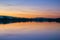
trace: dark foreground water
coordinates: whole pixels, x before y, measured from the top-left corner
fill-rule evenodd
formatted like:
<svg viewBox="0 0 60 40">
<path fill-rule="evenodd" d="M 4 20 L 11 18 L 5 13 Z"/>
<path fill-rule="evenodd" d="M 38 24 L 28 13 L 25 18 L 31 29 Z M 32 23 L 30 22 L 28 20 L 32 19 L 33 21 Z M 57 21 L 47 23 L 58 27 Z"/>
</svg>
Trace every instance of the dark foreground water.
<svg viewBox="0 0 60 40">
<path fill-rule="evenodd" d="M 0 24 L 0 40 L 59 40 L 60 38 L 60 23 L 52 22 L 19 22 L 21 23 L 17 23 L 5 24 Z"/>
</svg>

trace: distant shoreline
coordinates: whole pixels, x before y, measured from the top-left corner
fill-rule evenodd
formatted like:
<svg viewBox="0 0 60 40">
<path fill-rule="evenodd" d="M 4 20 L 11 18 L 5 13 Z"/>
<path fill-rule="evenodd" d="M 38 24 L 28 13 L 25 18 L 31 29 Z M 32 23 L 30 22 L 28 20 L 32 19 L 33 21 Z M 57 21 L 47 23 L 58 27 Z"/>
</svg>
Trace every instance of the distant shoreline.
<svg viewBox="0 0 60 40">
<path fill-rule="evenodd" d="M 35 18 L 22 18 L 9 16 L 0 16 L 0 24 L 5 24 L 18 22 L 56 22 L 60 23 L 60 18 L 43 18 L 39 17 Z"/>
</svg>

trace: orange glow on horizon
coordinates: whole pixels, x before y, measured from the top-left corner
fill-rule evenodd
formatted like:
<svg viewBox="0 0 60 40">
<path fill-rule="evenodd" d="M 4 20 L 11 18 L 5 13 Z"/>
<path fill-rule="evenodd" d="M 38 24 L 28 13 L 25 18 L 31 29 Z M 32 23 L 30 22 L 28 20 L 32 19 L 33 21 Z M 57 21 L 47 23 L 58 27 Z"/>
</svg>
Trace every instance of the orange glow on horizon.
<svg viewBox="0 0 60 40">
<path fill-rule="evenodd" d="M 40 17 L 53 18 L 59 18 L 60 17 L 60 13 L 59 15 L 60 12 L 55 12 L 47 11 L 39 11 L 41 12 L 37 11 L 35 11 L 31 12 L 33 11 L 29 12 L 30 11 L 24 12 L 20 12 L 10 11 L 4 10 L 0 10 L 0 15 L 8 16 L 19 17 L 29 18 Z"/>
<path fill-rule="evenodd" d="M 49 18 L 59 18 L 60 16 L 58 15 L 46 14 L 16 14 L 12 13 L 14 14 L 10 14 L 4 13 L 6 14 L 0 14 L 0 15 L 5 16 L 7 16 L 18 17 L 30 18 L 39 17 L 43 17 L 46 18 L 44 17 Z"/>
</svg>

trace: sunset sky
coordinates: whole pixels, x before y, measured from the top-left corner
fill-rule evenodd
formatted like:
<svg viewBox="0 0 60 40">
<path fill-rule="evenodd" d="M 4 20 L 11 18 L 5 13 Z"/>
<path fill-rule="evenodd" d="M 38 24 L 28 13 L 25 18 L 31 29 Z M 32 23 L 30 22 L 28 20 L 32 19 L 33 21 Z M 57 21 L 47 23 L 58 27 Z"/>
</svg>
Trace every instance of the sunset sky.
<svg viewBox="0 0 60 40">
<path fill-rule="evenodd" d="M 12 16 L 19 17 L 49 17 L 53 18 L 60 17 L 60 0 L 0 0 L 0 15 Z"/>
<path fill-rule="evenodd" d="M 54 40 L 59 40 L 60 38 L 59 34 L 60 36 L 60 0 L 0 0 L 0 40 L 51 40 L 49 39 Z M 35 17 L 44 17 L 41 19 L 39 18 L 39 19 Z M 18 18 L 12 18 L 15 17 L 22 17 L 20 19 Z M 5 17 L 7 16 L 13 16 L 11 17 Z M 31 19 L 26 19 L 28 18 L 33 18 Z M 51 18 L 53 19 L 48 19 Z M 54 19 L 55 18 L 57 19 Z"/>
</svg>

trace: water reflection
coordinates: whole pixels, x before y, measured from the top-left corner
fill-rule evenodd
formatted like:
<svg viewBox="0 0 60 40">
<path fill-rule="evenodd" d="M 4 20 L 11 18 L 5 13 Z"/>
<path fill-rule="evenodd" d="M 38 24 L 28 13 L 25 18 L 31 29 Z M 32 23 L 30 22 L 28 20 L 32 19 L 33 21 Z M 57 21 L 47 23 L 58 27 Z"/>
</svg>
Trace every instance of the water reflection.
<svg viewBox="0 0 60 40">
<path fill-rule="evenodd" d="M 38 40 L 47 38 L 48 39 L 59 39 L 59 35 L 60 31 L 59 33 L 60 28 L 60 24 L 59 23 L 51 22 L 52 23 L 44 22 L 39 23 L 41 22 L 23 22 L 25 23 L 21 22 L 20 23 L 16 23 L 6 24 L 0 24 L 0 39 L 5 40 L 3 39 L 8 40 L 21 40 L 19 39 L 24 40 Z"/>
</svg>

